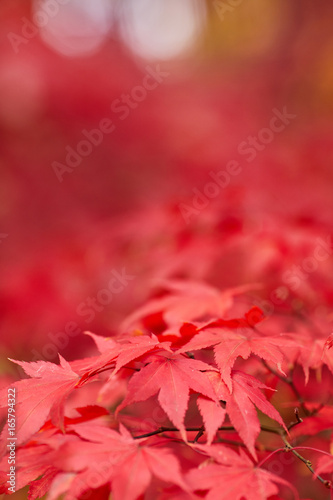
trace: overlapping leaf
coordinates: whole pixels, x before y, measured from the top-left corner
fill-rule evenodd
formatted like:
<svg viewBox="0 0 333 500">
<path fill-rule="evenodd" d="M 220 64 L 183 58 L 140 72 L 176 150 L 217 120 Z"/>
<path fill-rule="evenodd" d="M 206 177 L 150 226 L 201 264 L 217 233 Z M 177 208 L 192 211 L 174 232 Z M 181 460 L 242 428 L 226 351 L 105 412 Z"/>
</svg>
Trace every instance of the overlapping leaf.
<svg viewBox="0 0 333 500">
<path fill-rule="evenodd" d="M 31 378 L 22 380 L 13 384 L 17 394 L 16 399 L 15 413 L 16 421 L 15 435 L 18 445 L 30 438 L 45 422 L 49 416 L 56 427 L 63 428 L 64 410 L 65 401 L 69 394 L 75 387 L 79 379 L 78 374 L 72 370 L 71 365 L 59 355 L 60 361 L 60 365 L 48 362 L 41 361 L 29 363 L 12 360 L 17 364 L 20 365 Z M 0 406 L 4 407 L 7 405 L 8 393 L 6 389 L 0 392 Z M 2 431 L 2 436 L 8 436 L 8 423 Z"/>
<path fill-rule="evenodd" d="M 198 450 L 203 451 L 208 454 L 214 459 L 216 463 L 209 462 L 202 464 L 199 468 L 193 469 L 187 474 L 187 479 L 194 491 L 208 491 L 204 499 L 208 500 L 267 500 L 273 495 L 279 494 L 279 486 L 287 487 L 293 491 L 295 499 L 298 499 L 298 495 L 293 486 L 282 478 L 266 470 L 255 465 L 241 449 L 239 454 L 221 445 L 214 445 L 210 447 L 206 446 L 198 446 Z"/>
<path fill-rule="evenodd" d="M 106 349 L 106 343 L 95 335 L 92 336 L 102 351 L 102 352 L 98 359 L 91 363 L 89 370 L 84 373 L 79 384 L 80 385 L 84 384 L 87 380 L 104 369 L 112 369 L 112 375 L 115 375 L 122 367 L 152 350 L 158 346 L 161 348 L 168 350 L 170 344 L 167 342 L 160 343 L 157 337 L 154 334 L 150 335 L 142 335 L 120 339 L 116 342 L 112 341 L 110 349 Z"/>
<path fill-rule="evenodd" d="M 218 399 L 226 402 L 226 411 L 229 416 L 231 422 L 253 456 L 256 457 L 255 446 L 255 442 L 260 432 L 260 424 L 255 406 L 256 407 L 271 418 L 275 420 L 286 429 L 282 419 L 280 415 L 270 402 L 266 399 L 260 389 L 268 388 L 255 378 L 240 371 L 232 372 L 233 391 L 232 394 L 218 373 L 210 372 L 208 375 L 210 379 L 216 395 Z M 207 400 L 204 406 L 199 403 L 199 408 L 205 422 L 210 420 L 210 414 L 216 412 L 215 403 Z M 208 435 L 208 442 L 212 442 L 212 438 L 223 421 L 224 413 L 220 412 L 217 415 L 218 418 L 207 427 Z"/>
<path fill-rule="evenodd" d="M 212 370 L 211 366 L 203 362 L 188 358 L 184 355 L 165 352 L 161 352 L 148 360 L 148 364 L 131 377 L 128 387 L 128 392 L 126 397 L 117 410 L 118 411 L 132 403 L 146 400 L 152 396 L 158 393 L 158 400 L 161 406 L 175 426 L 180 430 L 184 440 L 186 437 L 184 422 L 184 418 L 188 404 L 190 389 L 215 401 L 218 402 L 214 391 L 205 371 Z"/>
<path fill-rule="evenodd" d="M 143 494 L 154 477 L 171 484 L 175 484 L 188 491 L 188 487 L 183 478 L 178 460 L 169 449 L 161 447 L 154 447 L 143 444 L 144 439 L 134 440 L 125 428 L 121 426 L 120 433 L 111 429 L 95 425 L 80 424 L 71 427 L 79 437 L 74 441 L 66 443 L 58 449 L 54 455 L 54 464 L 65 472 L 74 472 L 78 474 L 72 480 L 65 499 L 69 499 L 78 496 L 78 492 L 82 493 L 92 487 L 97 488 L 105 484 L 110 484 L 114 500 L 135 500 Z"/>
<path fill-rule="evenodd" d="M 132 314 L 123 322 L 122 327 L 124 331 L 137 327 L 146 316 L 162 312 L 167 325 L 173 325 L 198 319 L 202 316 L 208 314 L 214 317 L 222 317 L 228 309 L 232 306 L 235 295 L 242 293 L 246 290 L 256 288 L 256 285 L 245 285 L 221 291 L 202 282 L 196 281 L 167 280 L 160 283 L 167 292 L 167 293 L 161 297 L 152 299 Z"/>
<path fill-rule="evenodd" d="M 263 359 L 274 364 L 280 371 L 283 375 L 282 364 L 284 357 L 281 347 L 293 342 L 287 338 L 265 336 L 253 331 L 251 328 L 242 326 L 234 330 L 229 328 L 204 327 L 201 331 L 198 328 L 198 334 L 194 336 L 191 340 L 177 351 L 179 353 L 199 350 L 214 346 L 214 357 L 223 379 L 230 390 L 232 389 L 231 371 L 236 360 L 239 356 L 246 360 L 252 353 Z"/>
</svg>

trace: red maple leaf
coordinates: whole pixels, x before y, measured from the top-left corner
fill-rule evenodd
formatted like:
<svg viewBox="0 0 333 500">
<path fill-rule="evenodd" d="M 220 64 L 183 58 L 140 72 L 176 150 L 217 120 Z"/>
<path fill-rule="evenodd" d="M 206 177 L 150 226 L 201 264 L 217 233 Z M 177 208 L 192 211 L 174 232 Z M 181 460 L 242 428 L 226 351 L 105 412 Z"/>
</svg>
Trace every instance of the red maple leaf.
<svg viewBox="0 0 333 500">
<path fill-rule="evenodd" d="M 90 336 L 93 340 L 94 341 L 99 352 L 102 353 L 108 351 L 112 350 L 111 349 L 116 347 L 116 341 L 110 337 L 103 337 L 99 335 L 97 335 L 89 331 L 85 331 L 84 334 Z"/>
<path fill-rule="evenodd" d="M 300 436 L 310 436 L 315 435 L 323 431 L 327 431 L 333 428 L 333 407 L 326 405 L 319 409 L 319 411 L 315 411 L 314 416 L 309 416 L 302 420 L 302 424 L 294 427 L 291 432 L 293 438 Z M 314 411 L 316 406 L 318 405 L 314 405 Z M 310 407 L 309 403 L 307 406 Z"/>
<path fill-rule="evenodd" d="M 191 323 L 183 323 L 177 332 L 175 327 L 167 328 L 162 334 L 160 338 L 167 341 L 171 341 L 174 348 L 178 347 L 178 348 L 182 347 L 201 331 L 207 328 L 223 327 L 232 329 L 239 328 L 253 328 L 258 323 L 264 319 L 264 313 L 257 307 L 253 307 L 245 314 L 244 318 L 222 319 L 215 319 L 198 327 Z"/>
<path fill-rule="evenodd" d="M 72 370 L 70 364 L 59 355 L 60 365 L 48 362 L 41 361 L 29 363 L 11 360 L 21 366 L 24 370 L 31 378 L 22 380 L 17 382 L 11 386 L 15 388 L 17 395 L 15 411 L 16 419 L 16 427 L 15 431 L 18 445 L 30 438 L 34 433 L 38 431 L 45 422 L 49 416 L 56 427 L 63 428 L 64 412 L 64 407 L 66 399 L 77 383 L 79 379 L 78 374 Z M 0 406 L 4 408 L 7 404 L 8 395 L 7 390 L 0 390 Z M 2 436 L 8 436 L 8 422 L 2 432 Z"/>
<path fill-rule="evenodd" d="M 206 328 L 223 327 L 232 329 L 237 328 L 250 328 L 261 322 L 265 317 L 263 312 L 258 306 L 254 306 L 246 313 L 243 318 L 239 318 L 223 319 L 222 318 L 210 321 L 197 330 L 199 331 Z"/>
<path fill-rule="evenodd" d="M 270 389 L 253 377 L 241 371 L 232 371 L 233 390 L 232 394 L 219 374 L 215 372 L 209 372 L 208 376 L 211 381 L 215 393 L 217 398 L 226 402 L 226 411 L 233 426 L 249 450 L 253 457 L 256 457 L 255 446 L 255 442 L 260 432 L 260 424 L 255 406 L 286 429 L 282 419 L 279 413 L 265 397 L 260 389 Z M 208 434 L 208 443 L 210 443 L 218 428 L 222 424 L 224 415 L 221 411 L 217 412 L 216 406 L 214 401 L 206 400 L 204 407 L 202 398 L 198 398 L 198 405 L 206 426 Z M 211 414 L 216 414 L 216 421 L 211 421 Z"/>
<path fill-rule="evenodd" d="M 104 416 L 109 415 L 109 412 L 104 408 L 100 406 L 96 405 L 88 405 L 81 408 L 74 408 L 80 415 L 76 417 L 64 417 L 64 422 L 65 430 L 68 425 L 76 423 L 86 422 Z M 51 420 L 48 420 L 43 426 L 40 430 L 42 431 L 50 429 L 55 429 L 55 427 Z"/>
<path fill-rule="evenodd" d="M 161 283 L 168 293 L 161 297 L 152 299 L 132 314 L 123 322 L 122 329 L 127 330 L 137 327 L 144 318 L 153 314 L 159 313 L 163 313 L 163 318 L 169 326 L 198 319 L 202 316 L 209 314 L 214 317 L 222 317 L 225 313 L 232 305 L 234 296 L 250 288 L 246 285 L 222 291 L 215 288 L 202 282 L 196 281 L 192 281 L 168 280 Z"/>
<path fill-rule="evenodd" d="M 112 496 L 115 500 L 134 500 L 144 493 L 152 480 L 153 476 L 163 481 L 180 486 L 185 490 L 189 489 L 182 476 L 179 461 L 169 449 L 142 444 L 146 439 L 135 440 L 124 427 L 120 425 L 120 432 L 104 427 L 95 425 L 80 424 L 73 425 L 72 429 L 79 437 L 64 444 L 54 453 L 52 459 L 54 464 L 63 471 L 78 473 L 72 477 L 67 494 L 69 498 L 77 497 L 91 488 L 97 488 L 107 483 L 111 484 Z"/>
<path fill-rule="evenodd" d="M 18 490 L 29 484 L 36 485 L 35 481 L 39 477 L 45 475 L 46 479 L 48 477 L 54 476 L 57 470 L 41 458 L 51 450 L 48 444 L 41 444 L 43 445 L 31 446 L 33 445 L 20 447 L 15 451 L 15 489 Z M 6 486 L 9 486 L 7 482 L 8 478 L 6 472 L 2 478 L 0 473 L 0 492 L 6 492 Z M 8 456 L 4 456 L 0 463 L 0 471 L 6 471 L 8 474 Z M 41 491 L 40 490 L 37 485 L 35 492 Z M 39 496 L 35 496 L 32 498 L 39 498 Z"/>
<path fill-rule="evenodd" d="M 148 352 L 154 350 L 157 346 L 169 350 L 169 342 L 160 343 L 157 337 L 153 334 L 151 335 L 142 335 L 138 336 L 121 338 L 116 341 L 112 341 L 110 349 L 105 349 L 106 344 L 95 335 L 93 337 L 99 347 L 102 345 L 103 353 L 95 360 L 91 364 L 88 371 L 82 376 L 78 387 L 82 385 L 90 378 L 106 369 L 113 369 L 111 376 L 116 374 L 122 367 L 134 360 L 141 357 Z"/>
<path fill-rule="evenodd" d="M 128 392 L 125 399 L 118 408 L 117 413 L 126 406 L 135 402 L 144 401 L 158 393 L 158 400 L 161 406 L 175 426 L 180 430 L 183 438 L 186 439 L 184 420 L 189 398 L 190 389 L 218 402 L 206 373 L 202 372 L 213 369 L 211 366 L 201 361 L 190 359 L 180 354 L 176 354 L 161 351 L 161 352 L 146 359 L 147 365 L 131 377 L 128 386 Z"/>
<path fill-rule="evenodd" d="M 295 344 L 287 338 L 261 335 L 260 332 L 255 332 L 248 327 L 240 327 L 235 330 L 227 328 L 206 328 L 202 330 L 198 329 L 199 333 L 192 338 L 188 343 L 176 352 L 181 353 L 204 349 L 214 345 L 214 357 L 223 379 L 230 390 L 232 390 L 231 371 L 236 360 L 239 356 L 246 360 L 252 353 L 267 361 L 274 363 L 282 374 L 284 374 L 281 366 L 284 359 L 282 348 L 290 343 Z"/>
<path fill-rule="evenodd" d="M 306 384 L 309 379 L 309 372 L 310 368 L 315 369 L 321 368 L 325 364 L 333 374 L 333 353 L 330 349 L 330 342 L 331 344 L 330 336 L 325 342 L 324 338 L 315 338 L 311 335 L 308 336 L 302 335 L 298 337 L 299 347 L 297 361 L 302 367 L 305 375 Z"/>
<path fill-rule="evenodd" d="M 28 496 L 28 500 L 35 500 L 41 498 L 46 495 L 54 479 L 58 475 L 58 470 L 50 466 L 44 474 L 43 477 L 32 482 L 30 485 Z"/>
<path fill-rule="evenodd" d="M 197 400 L 197 404 L 200 412 L 202 416 L 204 424 L 207 434 L 207 443 L 211 444 L 219 427 L 223 424 L 226 413 L 226 409 L 222 408 L 221 404 L 213 401 L 202 396 L 199 396 Z"/>
<path fill-rule="evenodd" d="M 207 462 L 200 465 L 201 466 L 188 472 L 187 480 L 194 491 L 208 491 L 205 500 L 268 500 L 272 495 L 276 495 L 279 490 L 278 485 L 286 486 L 292 490 L 297 500 L 298 494 L 292 485 L 282 478 L 259 467 L 240 449 L 239 454 L 228 448 L 222 445 L 203 446 L 197 445 L 196 447 L 199 451 L 204 452 L 214 459 L 216 463 Z"/>
</svg>

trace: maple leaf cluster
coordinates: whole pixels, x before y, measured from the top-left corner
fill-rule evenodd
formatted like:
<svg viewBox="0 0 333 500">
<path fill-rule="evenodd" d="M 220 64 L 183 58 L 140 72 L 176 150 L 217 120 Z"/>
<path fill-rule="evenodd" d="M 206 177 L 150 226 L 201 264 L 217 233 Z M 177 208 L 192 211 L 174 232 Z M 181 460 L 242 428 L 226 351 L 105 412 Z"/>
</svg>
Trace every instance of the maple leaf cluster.
<svg viewBox="0 0 333 500">
<path fill-rule="evenodd" d="M 321 333 L 303 315 L 277 312 L 268 316 L 257 306 L 251 305 L 251 285 L 220 290 L 201 281 L 175 279 L 164 282 L 164 291 L 154 296 L 125 319 L 116 336 L 104 337 L 88 332 L 98 351 L 95 356 L 69 362 L 59 354 L 60 364 L 45 361 L 27 362 L 12 360 L 29 376 L 10 385 L 16 391 L 16 489 L 29 486 L 28 500 L 41 498 L 73 500 L 82 498 L 123 500 L 176 498 L 180 500 L 205 498 L 209 500 L 233 499 L 242 500 L 284 498 L 299 498 L 299 483 L 293 479 L 293 470 L 300 464 L 277 468 L 286 453 L 305 463 L 304 468 L 312 477 L 307 480 L 324 494 L 332 486 L 328 477 L 333 471 L 333 460 L 329 452 L 333 410 L 332 400 L 333 356 L 331 336 Z M 0 491 L 11 495 L 8 483 L 8 422 L 2 431 Z M 0 390 L 0 406 L 6 409 L 8 392 L 7 388 Z M 298 450 L 304 446 L 311 458 L 304 458 Z M 320 376 L 324 390 L 313 390 Z"/>
</svg>

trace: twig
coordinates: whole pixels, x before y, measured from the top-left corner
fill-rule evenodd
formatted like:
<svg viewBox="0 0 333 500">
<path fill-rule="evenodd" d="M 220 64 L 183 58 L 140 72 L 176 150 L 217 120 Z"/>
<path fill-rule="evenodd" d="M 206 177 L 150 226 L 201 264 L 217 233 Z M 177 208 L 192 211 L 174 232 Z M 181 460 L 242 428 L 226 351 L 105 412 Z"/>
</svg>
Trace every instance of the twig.
<svg viewBox="0 0 333 500">
<path fill-rule="evenodd" d="M 160 428 L 154 431 L 144 434 L 138 436 L 134 436 L 133 439 L 139 439 L 148 437 L 152 436 L 166 432 L 178 432 L 179 430 L 178 428 L 174 427 L 160 427 Z M 191 428 L 186 428 L 186 431 L 190 432 L 191 431 L 195 431 L 200 432 L 202 429 L 202 427 L 189 427 Z"/>
<path fill-rule="evenodd" d="M 298 390 L 294 384 L 292 378 L 290 377 L 286 377 L 281 374 L 278 372 L 273 368 L 263 359 L 261 361 L 262 363 L 268 370 L 282 381 L 288 384 L 294 393 L 297 399 L 298 400 L 303 411 L 306 416 L 310 416 L 311 412 L 309 411 L 305 405 L 304 401 Z"/>
<path fill-rule="evenodd" d="M 202 426 L 200 430 L 196 436 L 193 442 L 196 443 L 197 443 L 199 439 L 204 433 L 204 427 Z"/>
<path fill-rule="evenodd" d="M 288 441 L 284 435 L 280 435 L 285 445 L 287 451 L 290 451 L 299 459 L 305 464 L 312 474 L 316 474 L 312 466 L 312 465 L 311 461 L 307 459 L 298 453 L 292 446 Z M 321 476 L 317 474 L 316 477 L 326 488 L 331 489 L 332 485 L 331 481 L 326 480 L 321 477 Z"/>
<path fill-rule="evenodd" d="M 139 439 L 148 437 L 160 434 L 166 432 L 179 432 L 180 430 L 175 427 L 161 427 L 153 431 L 138 436 L 134 436 L 133 439 Z M 205 430 L 201 425 L 200 427 L 189 427 L 185 429 L 188 432 L 197 432 L 201 434 L 196 438 L 199 439 Z M 268 432 L 274 433 L 280 435 L 281 431 L 277 428 L 272 428 L 265 426 L 261 426 L 261 430 Z M 218 431 L 235 431 L 235 428 L 231 425 L 224 426 L 218 427 Z M 237 444 L 242 445 L 241 442 Z"/>
<path fill-rule="evenodd" d="M 294 411 L 296 419 L 296 422 L 293 422 L 288 425 L 287 429 L 290 430 L 304 421 L 303 420 L 299 415 L 299 411 L 298 408 L 295 408 Z"/>
</svg>

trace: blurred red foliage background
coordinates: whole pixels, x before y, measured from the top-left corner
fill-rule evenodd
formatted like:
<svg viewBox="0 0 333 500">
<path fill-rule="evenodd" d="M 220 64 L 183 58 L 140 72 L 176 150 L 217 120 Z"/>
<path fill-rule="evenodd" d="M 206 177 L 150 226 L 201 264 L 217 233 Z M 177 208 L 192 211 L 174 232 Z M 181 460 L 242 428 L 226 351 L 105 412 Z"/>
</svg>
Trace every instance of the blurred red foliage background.
<svg viewBox="0 0 333 500">
<path fill-rule="evenodd" d="M 44 357 L 54 361 L 58 347 L 68 359 L 79 357 L 92 344 L 75 336 L 62 345 L 59 335 L 70 321 L 76 323 L 78 331 L 90 330 L 108 335 L 134 308 L 142 304 L 162 277 L 200 277 L 215 285 L 233 286 L 254 282 L 264 283 L 263 298 L 280 284 L 282 273 L 313 251 L 316 237 L 328 238 L 332 227 L 332 175 L 333 37 L 331 27 L 333 7 L 329 2 L 252 0 L 248 2 L 183 2 L 183 12 L 171 1 L 164 17 L 167 2 L 142 2 L 139 14 L 132 2 L 101 1 L 89 9 L 84 2 L 55 2 L 58 12 L 52 11 L 51 3 L 3 0 L 0 7 L 1 53 L 0 92 L 1 202 L 0 206 L 1 276 L 0 285 L 2 372 L 7 375 L 12 370 L 6 358 L 31 360 Z M 332 320 L 330 277 L 332 266 L 330 260 L 303 282 L 297 308 L 308 301 L 319 320 Z M 219 172 L 232 160 L 238 161 L 242 171 L 202 210 L 184 219 L 180 204 L 190 206 L 197 191 L 203 192 L 212 171 Z M 111 119 L 115 128 L 74 168 L 57 176 L 53 162 L 64 163 L 68 147 L 75 149 L 84 138 L 83 130 L 95 130 L 103 119 Z M 78 312 L 78 307 L 105 287 L 113 270 L 123 270 L 136 277 L 123 292 L 95 314 L 91 321 Z M 270 123 L 276 109 L 294 116 L 286 127 L 255 152 L 253 161 L 238 149 Z M 141 93 L 135 90 L 153 70 L 166 74 L 154 89 Z M 124 95 L 138 96 L 128 106 L 125 119 L 116 109 Z M 49 4 L 52 13 L 38 19 L 38 15 Z M 187 24 L 192 35 L 186 39 Z"/>
</svg>

